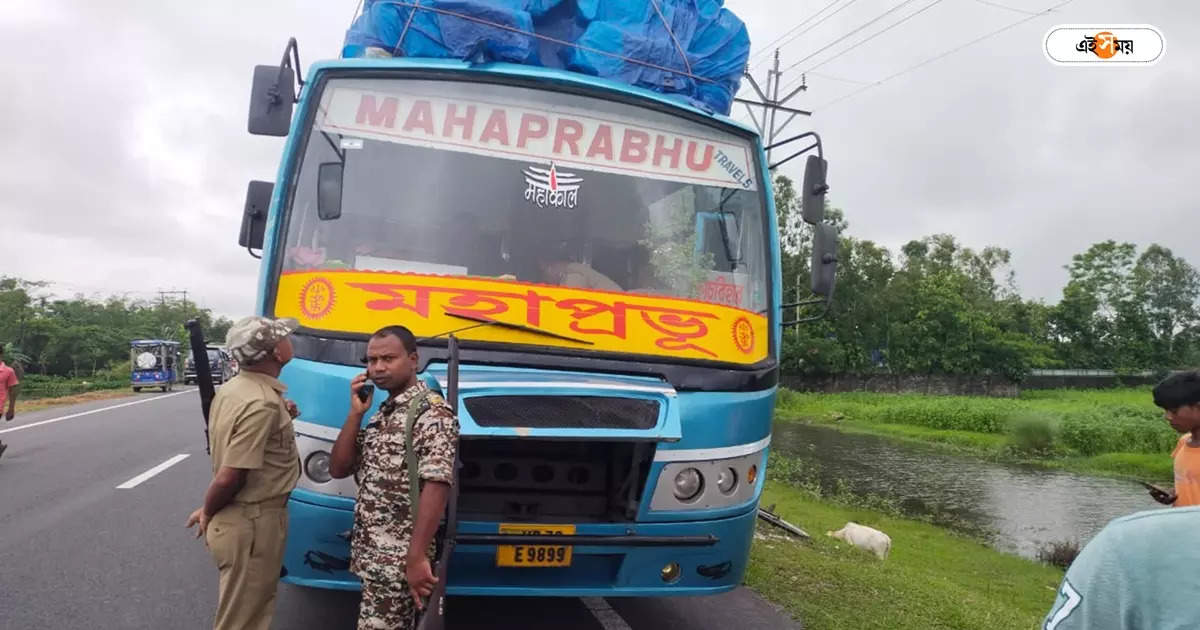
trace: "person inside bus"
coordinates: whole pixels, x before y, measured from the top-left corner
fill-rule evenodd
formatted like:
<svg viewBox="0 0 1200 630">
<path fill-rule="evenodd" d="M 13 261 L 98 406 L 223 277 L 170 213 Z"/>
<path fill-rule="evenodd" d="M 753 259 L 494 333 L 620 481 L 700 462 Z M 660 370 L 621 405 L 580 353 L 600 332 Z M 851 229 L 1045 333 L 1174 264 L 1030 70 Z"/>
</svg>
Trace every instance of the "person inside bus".
<svg viewBox="0 0 1200 630">
<path fill-rule="evenodd" d="M 587 264 L 573 261 L 565 243 L 561 243 L 550 248 L 539 251 L 537 257 L 538 267 L 541 273 L 543 282 L 560 286 L 621 292 L 623 288 L 610 278 Z"/>
</svg>

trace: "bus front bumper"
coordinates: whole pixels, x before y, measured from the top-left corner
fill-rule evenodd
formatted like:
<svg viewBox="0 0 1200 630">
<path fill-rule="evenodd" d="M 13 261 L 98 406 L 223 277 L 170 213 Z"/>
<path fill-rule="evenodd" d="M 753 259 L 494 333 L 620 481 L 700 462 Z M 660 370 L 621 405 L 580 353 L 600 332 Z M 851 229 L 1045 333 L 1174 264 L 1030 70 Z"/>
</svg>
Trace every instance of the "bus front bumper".
<svg viewBox="0 0 1200 630">
<path fill-rule="evenodd" d="M 669 596 L 717 594 L 737 587 L 743 576 L 755 527 L 756 507 L 746 513 L 723 519 L 661 523 L 578 523 L 570 566 L 550 568 L 497 567 L 497 523 L 460 521 L 457 547 L 451 561 L 448 591 L 451 595 L 524 596 Z M 297 492 L 289 502 L 289 528 L 283 582 L 315 588 L 359 590 L 358 578 L 349 572 L 349 534 L 353 521 L 350 501 L 305 501 L 307 493 Z M 556 541 L 560 536 L 524 541 L 528 544 Z"/>
</svg>

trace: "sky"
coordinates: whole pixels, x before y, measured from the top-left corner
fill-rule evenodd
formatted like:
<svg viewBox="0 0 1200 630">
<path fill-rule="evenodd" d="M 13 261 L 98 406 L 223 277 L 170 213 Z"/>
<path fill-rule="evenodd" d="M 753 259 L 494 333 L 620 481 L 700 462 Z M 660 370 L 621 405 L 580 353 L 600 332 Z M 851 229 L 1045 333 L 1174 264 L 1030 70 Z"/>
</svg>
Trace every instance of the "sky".
<svg viewBox="0 0 1200 630">
<path fill-rule="evenodd" d="M 746 21 L 752 42 L 751 70 L 761 84 L 778 45 L 785 86 L 804 77 L 807 88 L 788 104 L 814 113 L 793 122 L 788 132 L 818 131 L 829 162 L 830 201 L 845 211 L 852 237 L 874 240 L 896 252 L 905 241 L 948 232 L 969 248 L 1009 248 L 1021 294 L 1053 303 L 1060 297 L 1071 256 L 1105 239 L 1166 246 L 1200 268 L 1200 126 L 1191 120 L 1200 101 L 1200 47 L 1200 12 L 1189 2 L 1166 0 L 1074 0 L 1048 14 L 1039 14 L 1060 0 L 763 0 L 727 0 L 725 6 Z M 0 77 L 6 97 L 0 104 L 0 275 L 47 281 L 53 294 L 158 299 L 160 290 L 187 290 L 188 299 L 233 318 L 253 311 L 259 263 L 236 245 L 247 181 L 275 179 L 283 140 L 246 134 L 246 114 L 253 65 L 278 63 L 288 36 L 297 36 L 302 66 L 337 55 L 357 3 L 353 0 L 175 1 L 7 0 L 0 14 Z M 1044 35 L 1059 24 L 1151 24 L 1163 32 L 1167 50 L 1154 66 L 1121 68 L 1053 66 L 1041 52 Z M 1008 30 L 935 60 L 941 54 L 1026 18 Z M 781 167 L 781 172 L 800 180 L 802 159 Z M 748 121 L 743 107 L 732 116 Z"/>
</svg>

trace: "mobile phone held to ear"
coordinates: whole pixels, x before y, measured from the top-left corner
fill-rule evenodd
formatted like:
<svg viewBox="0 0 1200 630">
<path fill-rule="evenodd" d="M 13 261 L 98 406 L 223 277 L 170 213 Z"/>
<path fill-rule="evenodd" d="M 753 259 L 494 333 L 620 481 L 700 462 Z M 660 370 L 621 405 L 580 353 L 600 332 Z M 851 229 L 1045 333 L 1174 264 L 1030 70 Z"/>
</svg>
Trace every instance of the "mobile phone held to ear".
<svg viewBox="0 0 1200 630">
<path fill-rule="evenodd" d="M 361 402 L 367 402 L 373 395 L 375 387 L 369 383 L 364 383 L 357 392 L 357 394 Z"/>
</svg>

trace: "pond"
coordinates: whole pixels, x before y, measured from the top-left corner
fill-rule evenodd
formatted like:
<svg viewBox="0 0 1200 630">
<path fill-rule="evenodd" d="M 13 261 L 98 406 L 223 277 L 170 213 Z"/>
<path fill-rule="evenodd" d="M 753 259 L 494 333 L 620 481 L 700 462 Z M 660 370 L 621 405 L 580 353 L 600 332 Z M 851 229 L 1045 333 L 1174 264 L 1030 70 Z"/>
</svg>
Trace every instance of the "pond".
<svg viewBox="0 0 1200 630">
<path fill-rule="evenodd" d="M 1113 518 L 1148 509 L 1163 508 L 1134 482 L 990 461 L 947 453 L 934 448 L 901 444 L 881 437 L 843 433 L 833 428 L 788 421 L 775 422 L 771 454 L 797 458 L 816 466 L 814 476 L 826 493 L 841 489 L 860 497 L 874 495 L 894 503 L 905 516 L 924 518 L 983 539 L 996 548 L 1034 559 L 1042 544 L 1071 540 L 1083 545 Z"/>
</svg>

